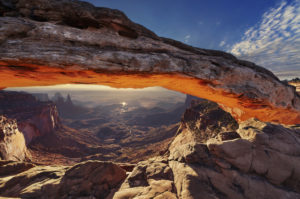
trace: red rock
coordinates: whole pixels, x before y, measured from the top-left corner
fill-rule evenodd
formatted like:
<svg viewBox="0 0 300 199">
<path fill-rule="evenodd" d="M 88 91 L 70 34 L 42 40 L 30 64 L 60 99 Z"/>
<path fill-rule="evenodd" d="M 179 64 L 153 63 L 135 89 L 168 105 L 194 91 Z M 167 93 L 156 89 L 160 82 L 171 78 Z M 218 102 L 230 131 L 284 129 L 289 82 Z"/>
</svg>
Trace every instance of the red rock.
<svg viewBox="0 0 300 199">
<path fill-rule="evenodd" d="M 88 83 L 108 85 L 114 87 L 125 87 L 139 88 L 153 86 L 160 86 L 217 102 L 225 110 L 231 113 L 237 120 L 242 121 L 255 117 L 263 121 L 272 121 L 287 124 L 293 124 L 300 123 L 300 99 L 294 88 L 282 82 L 268 70 L 249 62 L 240 60 L 229 54 L 221 51 L 207 50 L 189 46 L 174 40 L 159 37 L 149 30 L 129 20 L 122 12 L 105 8 L 96 8 L 90 4 L 78 1 L 19 0 L 15 1 L 10 0 L 0 4 L 0 23 L 1 27 L 0 38 L 0 52 L 1 80 L 0 87 L 43 85 L 69 83 Z"/>
<path fill-rule="evenodd" d="M 0 108 L 1 112 L 9 117 L 17 120 L 19 130 L 23 133 L 26 141 L 27 146 L 32 140 L 38 137 L 43 135 L 52 133 L 61 126 L 60 120 L 58 114 L 55 104 L 51 102 L 42 102 L 35 99 L 32 95 L 24 93 L 16 92 L 0 91 Z"/>
</svg>

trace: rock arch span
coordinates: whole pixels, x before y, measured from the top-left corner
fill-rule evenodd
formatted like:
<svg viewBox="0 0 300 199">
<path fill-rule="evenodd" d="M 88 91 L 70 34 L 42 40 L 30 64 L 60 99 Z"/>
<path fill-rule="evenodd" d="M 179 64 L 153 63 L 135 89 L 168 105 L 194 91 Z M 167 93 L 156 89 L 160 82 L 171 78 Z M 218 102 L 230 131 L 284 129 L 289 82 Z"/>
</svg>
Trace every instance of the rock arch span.
<svg viewBox="0 0 300 199">
<path fill-rule="evenodd" d="M 44 85 L 71 83 L 100 84 L 115 87 L 123 87 L 139 88 L 151 86 L 159 86 L 215 101 L 239 120 L 245 120 L 254 116 L 263 121 L 273 121 L 288 124 L 300 123 L 300 98 L 293 87 L 287 85 L 282 82 L 268 70 L 249 62 L 240 60 L 229 54 L 220 51 L 208 50 L 192 47 L 170 39 L 159 37 L 149 30 L 140 25 L 131 22 L 122 12 L 105 8 L 97 8 L 87 3 L 67 0 L 60 1 L 56 0 L 50 2 L 46 0 L 20 0 L 16 1 L 6 0 L 0 2 L 0 87 L 6 87 Z"/>
</svg>

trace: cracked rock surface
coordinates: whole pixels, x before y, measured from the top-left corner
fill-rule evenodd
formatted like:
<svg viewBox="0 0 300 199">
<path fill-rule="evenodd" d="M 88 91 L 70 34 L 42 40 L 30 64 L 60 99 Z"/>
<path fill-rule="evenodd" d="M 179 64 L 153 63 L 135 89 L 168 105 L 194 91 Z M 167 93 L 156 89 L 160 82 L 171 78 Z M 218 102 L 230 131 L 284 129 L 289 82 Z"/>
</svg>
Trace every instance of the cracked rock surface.
<svg viewBox="0 0 300 199">
<path fill-rule="evenodd" d="M 24 162 L 0 161 L 0 197 L 40 198 L 86 198 L 129 199 L 146 199 L 150 198 L 161 199 L 169 198 L 190 199 L 204 198 L 237 199 L 241 198 L 258 199 L 272 198 L 289 199 L 300 198 L 300 129 L 299 125 L 284 126 L 279 124 L 262 122 L 256 119 L 250 119 L 238 125 L 234 119 L 212 102 L 200 101 L 186 110 L 177 133 L 165 154 L 140 162 L 131 170 L 127 172 L 117 165 L 111 162 L 91 161 L 83 162 L 72 167 L 60 166 L 40 166 Z M 213 120 L 216 116 L 220 120 Z M 194 119 L 190 120 L 193 114 Z"/>
<path fill-rule="evenodd" d="M 299 168 L 300 160 L 300 126 L 283 126 L 276 124 L 261 122 L 255 119 L 250 119 L 242 123 L 238 127 L 233 118 L 227 118 L 226 122 L 219 121 L 215 120 L 207 125 L 207 121 L 217 116 L 213 114 L 217 109 L 217 105 L 213 103 L 204 101 L 187 110 L 182 120 L 181 128 L 169 148 L 169 154 L 139 163 L 125 181 L 119 190 L 115 193 L 114 198 L 171 198 L 194 199 L 201 198 L 205 199 L 216 198 L 228 198 L 232 199 L 241 198 L 257 199 L 264 198 L 300 198 L 300 172 Z M 193 123 L 190 123 L 190 116 L 191 112 L 197 113 L 202 115 L 194 119 Z M 215 131 L 212 129 L 203 137 L 203 131 L 207 130 L 213 124 Z M 218 117 L 227 117 L 227 112 L 217 112 Z"/>
<path fill-rule="evenodd" d="M 111 189 L 118 187 L 121 182 L 126 178 L 126 171 L 115 164 L 110 162 L 92 161 L 88 161 L 77 164 L 71 167 L 67 166 L 41 166 L 23 162 L 0 161 L 0 196 L 4 197 L 37 198 L 97 198 L 105 198 L 110 193 Z"/>
</svg>

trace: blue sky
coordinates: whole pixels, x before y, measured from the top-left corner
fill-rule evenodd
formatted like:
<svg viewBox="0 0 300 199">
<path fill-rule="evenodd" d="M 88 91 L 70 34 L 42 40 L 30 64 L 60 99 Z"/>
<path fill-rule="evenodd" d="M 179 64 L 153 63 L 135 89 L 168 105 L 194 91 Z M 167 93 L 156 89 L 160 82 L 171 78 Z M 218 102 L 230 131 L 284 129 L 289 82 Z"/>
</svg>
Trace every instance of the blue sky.
<svg viewBox="0 0 300 199">
<path fill-rule="evenodd" d="M 99 7 L 107 7 L 121 10 L 133 21 L 143 25 L 157 34 L 157 35 L 170 38 L 184 42 L 188 44 L 202 48 L 216 49 L 229 52 L 240 58 L 252 61 L 271 70 L 282 79 L 296 76 L 300 76 L 300 0 L 209 0 L 120 0 L 86 0 Z"/>
</svg>

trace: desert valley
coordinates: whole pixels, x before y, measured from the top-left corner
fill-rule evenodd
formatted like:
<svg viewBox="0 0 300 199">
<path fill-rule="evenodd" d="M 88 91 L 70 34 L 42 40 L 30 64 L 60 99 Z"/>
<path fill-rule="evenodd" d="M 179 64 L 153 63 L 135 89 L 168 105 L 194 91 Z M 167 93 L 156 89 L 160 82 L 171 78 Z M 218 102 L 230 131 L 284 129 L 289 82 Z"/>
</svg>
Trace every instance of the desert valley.
<svg viewBox="0 0 300 199">
<path fill-rule="evenodd" d="M 25 136 L 26 145 L 29 146 L 32 161 L 41 164 L 66 164 L 68 165 L 85 160 L 94 159 L 106 161 L 111 161 L 127 163 L 135 163 L 165 151 L 171 139 L 177 132 L 182 114 L 187 107 L 191 97 L 185 97 L 185 95 L 161 89 L 155 88 L 152 90 L 115 90 L 103 91 L 99 90 L 91 91 L 73 90 L 73 95 L 79 99 L 74 103 L 69 93 L 64 96 L 61 93 L 54 90 L 51 98 L 47 93 L 36 93 L 42 91 L 38 90 L 31 94 L 23 92 L 9 91 L 2 91 L 1 96 L 2 114 L 6 115 L 7 117 L 17 119 L 19 129 Z M 79 101 L 83 95 L 87 101 Z M 60 92 L 70 92 L 67 89 Z M 117 99 L 122 99 L 122 101 L 113 101 Z M 28 107 L 23 107 L 25 103 Z M 144 147 L 147 143 L 148 147 Z M 6 102 L 9 101 L 9 106 Z"/>
</svg>

